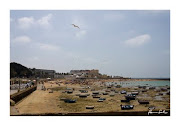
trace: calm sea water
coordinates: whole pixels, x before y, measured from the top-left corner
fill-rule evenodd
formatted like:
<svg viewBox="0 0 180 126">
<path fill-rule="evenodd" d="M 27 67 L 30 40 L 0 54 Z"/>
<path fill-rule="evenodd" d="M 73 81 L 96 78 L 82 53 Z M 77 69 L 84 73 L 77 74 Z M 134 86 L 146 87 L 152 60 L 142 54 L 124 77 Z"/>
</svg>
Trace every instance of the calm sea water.
<svg viewBox="0 0 180 126">
<path fill-rule="evenodd" d="M 156 86 L 154 87 L 161 86 L 170 86 L 170 81 L 125 81 L 117 82 L 119 81 L 115 81 L 113 82 L 107 82 L 104 84 L 109 85 L 121 85 L 123 87 L 140 86 L 138 85 L 143 86 Z"/>
</svg>

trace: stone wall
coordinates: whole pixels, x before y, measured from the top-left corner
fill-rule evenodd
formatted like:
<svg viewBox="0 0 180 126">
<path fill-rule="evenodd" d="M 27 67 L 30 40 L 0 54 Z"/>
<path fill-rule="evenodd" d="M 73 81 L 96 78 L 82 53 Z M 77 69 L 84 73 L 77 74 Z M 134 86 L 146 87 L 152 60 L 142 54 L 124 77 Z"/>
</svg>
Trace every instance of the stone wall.
<svg viewBox="0 0 180 126">
<path fill-rule="evenodd" d="M 24 90 L 11 95 L 10 94 L 10 99 L 11 99 L 16 103 L 24 98 L 30 94 L 37 89 L 37 88 L 36 84 L 35 86 L 28 88 Z"/>
</svg>

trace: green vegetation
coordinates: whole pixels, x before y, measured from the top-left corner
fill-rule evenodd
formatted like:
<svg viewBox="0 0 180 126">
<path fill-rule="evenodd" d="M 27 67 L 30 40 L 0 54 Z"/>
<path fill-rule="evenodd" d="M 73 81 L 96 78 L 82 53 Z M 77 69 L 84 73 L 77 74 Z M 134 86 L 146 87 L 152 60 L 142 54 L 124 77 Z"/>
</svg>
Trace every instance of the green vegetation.
<svg viewBox="0 0 180 126">
<path fill-rule="evenodd" d="M 33 75 L 31 70 L 28 68 L 20 64 L 13 62 L 11 63 L 10 64 L 10 78 L 17 77 L 21 77 L 19 78 L 23 77 L 27 77 L 27 78 Z"/>
</svg>

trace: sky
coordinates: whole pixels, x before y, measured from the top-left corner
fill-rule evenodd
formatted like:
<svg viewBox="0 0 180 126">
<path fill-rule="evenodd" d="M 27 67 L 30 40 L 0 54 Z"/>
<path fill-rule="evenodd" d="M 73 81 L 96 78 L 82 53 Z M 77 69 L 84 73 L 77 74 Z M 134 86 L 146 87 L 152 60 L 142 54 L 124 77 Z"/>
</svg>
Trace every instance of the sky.
<svg viewBox="0 0 180 126">
<path fill-rule="evenodd" d="M 51 69 L 57 72 L 69 72 L 70 70 L 87 69 L 98 69 L 100 73 L 105 74 L 136 78 L 170 78 L 170 10 L 46 10 L 10 10 L 10 62 L 17 62 L 29 68 L 47 69 Z M 73 26 L 72 24 L 79 26 L 79 28 Z"/>
</svg>

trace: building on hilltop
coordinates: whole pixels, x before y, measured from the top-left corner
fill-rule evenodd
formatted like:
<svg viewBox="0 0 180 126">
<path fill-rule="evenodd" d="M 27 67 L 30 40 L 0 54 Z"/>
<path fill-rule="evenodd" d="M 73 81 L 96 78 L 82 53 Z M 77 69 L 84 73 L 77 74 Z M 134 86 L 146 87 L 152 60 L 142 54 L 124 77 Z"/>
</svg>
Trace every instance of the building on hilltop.
<svg viewBox="0 0 180 126">
<path fill-rule="evenodd" d="M 95 69 L 91 70 L 72 70 L 71 69 L 70 74 L 76 75 L 78 79 L 79 78 L 98 78 L 100 74 L 99 75 L 99 70 L 93 70 Z"/>
<path fill-rule="evenodd" d="M 41 69 L 34 69 L 36 68 L 32 69 L 33 74 L 35 77 L 44 78 L 54 78 L 55 76 L 55 72 L 56 74 L 55 70 L 51 70 Z"/>
</svg>

